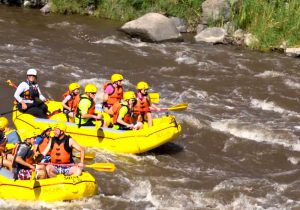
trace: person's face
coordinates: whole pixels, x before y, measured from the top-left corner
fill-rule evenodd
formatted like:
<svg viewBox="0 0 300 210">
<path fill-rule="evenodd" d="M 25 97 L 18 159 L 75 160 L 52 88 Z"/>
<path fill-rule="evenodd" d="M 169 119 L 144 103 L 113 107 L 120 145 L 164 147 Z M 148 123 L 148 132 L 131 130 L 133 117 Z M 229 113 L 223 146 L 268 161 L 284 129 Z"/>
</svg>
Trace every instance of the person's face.
<svg viewBox="0 0 300 210">
<path fill-rule="evenodd" d="M 30 82 L 34 82 L 36 80 L 36 76 L 32 75 L 28 75 L 27 78 Z"/>
<path fill-rule="evenodd" d="M 51 130 L 52 129 L 49 129 L 45 132 L 46 136 L 50 136 Z"/>
<path fill-rule="evenodd" d="M 61 130 L 57 128 L 54 128 L 54 135 L 55 137 L 59 137 L 61 134 Z"/>
<path fill-rule="evenodd" d="M 148 89 L 141 89 L 141 93 L 144 95 L 147 95 L 148 91 Z"/>
<path fill-rule="evenodd" d="M 135 103 L 136 99 L 129 99 L 128 101 L 129 105 L 133 105 Z"/>
<path fill-rule="evenodd" d="M 122 85 L 123 80 L 119 80 L 115 83 L 119 86 L 123 86 Z"/>
<path fill-rule="evenodd" d="M 93 99 L 95 98 L 96 93 L 89 93 L 89 97 Z"/>
<path fill-rule="evenodd" d="M 28 142 L 31 142 L 29 143 L 33 145 L 35 141 L 35 138 L 37 137 L 32 137 L 28 139 Z"/>
<path fill-rule="evenodd" d="M 75 95 L 79 94 L 80 90 L 79 92 L 79 89 L 75 89 L 73 92 L 75 93 L 73 94 L 77 94 Z"/>
</svg>

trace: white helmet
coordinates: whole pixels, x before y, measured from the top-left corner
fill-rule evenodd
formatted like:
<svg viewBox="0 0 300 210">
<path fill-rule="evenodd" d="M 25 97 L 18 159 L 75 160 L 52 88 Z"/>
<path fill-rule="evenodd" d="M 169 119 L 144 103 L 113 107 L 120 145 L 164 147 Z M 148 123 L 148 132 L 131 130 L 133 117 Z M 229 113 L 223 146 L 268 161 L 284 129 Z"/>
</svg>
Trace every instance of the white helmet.
<svg viewBox="0 0 300 210">
<path fill-rule="evenodd" d="M 32 75 L 37 76 L 37 72 L 36 69 L 30 68 L 32 69 L 28 69 L 27 72 L 27 76 L 30 75 Z"/>
</svg>

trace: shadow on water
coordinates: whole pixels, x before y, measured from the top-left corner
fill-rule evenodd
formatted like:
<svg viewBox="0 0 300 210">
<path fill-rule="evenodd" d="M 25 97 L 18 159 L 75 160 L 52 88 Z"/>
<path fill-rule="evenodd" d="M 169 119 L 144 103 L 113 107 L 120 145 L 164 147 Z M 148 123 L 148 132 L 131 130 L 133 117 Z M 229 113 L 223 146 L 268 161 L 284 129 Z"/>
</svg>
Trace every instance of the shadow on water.
<svg viewBox="0 0 300 210">
<path fill-rule="evenodd" d="M 172 142 L 168 142 L 168 143 L 162 145 L 154 149 L 149 151 L 150 152 L 145 153 L 146 155 L 150 154 L 159 155 L 164 155 L 168 154 L 169 155 L 176 154 L 183 151 L 183 147 L 182 146 Z"/>
</svg>

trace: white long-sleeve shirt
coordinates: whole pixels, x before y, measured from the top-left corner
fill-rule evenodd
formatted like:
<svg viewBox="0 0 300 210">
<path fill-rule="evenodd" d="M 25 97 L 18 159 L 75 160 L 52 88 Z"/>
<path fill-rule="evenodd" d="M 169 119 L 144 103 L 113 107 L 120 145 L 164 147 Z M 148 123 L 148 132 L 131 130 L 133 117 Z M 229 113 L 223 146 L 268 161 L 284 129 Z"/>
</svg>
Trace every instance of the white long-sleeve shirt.
<svg viewBox="0 0 300 210">
<path fill-rule="evenodd" d="M 14 96 L 16 100 L 20 103 L 23 101 L 26 103 L 32 103 L 35 101 L 31 100 L 25 99 L 20 96 L 22 93 L 29 90 L 29 86 L 27 82 L 23 82 L 21 83 L 20 83 L 15 92 Z M 47 100 L 46 99 L 41 93 L 40 88 L 39 90 L 38 84 L 32 84 L 33 87 L 37 88 L 37 89 L 39 93 L 39 99 L 43 101 Z"/>
</svg>

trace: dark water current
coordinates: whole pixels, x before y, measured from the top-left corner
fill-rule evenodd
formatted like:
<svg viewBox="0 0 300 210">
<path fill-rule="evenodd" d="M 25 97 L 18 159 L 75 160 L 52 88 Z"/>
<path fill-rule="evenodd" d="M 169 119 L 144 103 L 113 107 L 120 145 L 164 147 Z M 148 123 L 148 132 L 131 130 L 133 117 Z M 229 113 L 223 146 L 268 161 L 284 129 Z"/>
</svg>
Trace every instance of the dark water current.
<svg viewBox="0 0 300 210">
<path fill-rule="evenodd" d="M 58 101 L 70 82 L 78 82 L 82 85 L 94 82 L 99 88 L 109 79 L 111 74 L 117 72 L 125 76 L 125 88 L 133 90 L 136 83 L 143 79 L 149 82 L 153 91 L 159 91 L 161 96 L 160 107 L 166 107 L 181 103 L 190 103 L 187 111 L 174 113 L 183 126 L 183 133 L 178 139 L 146 154 L 140 155 L 123 155 L 97 150 L 97 161 L 110 161 L 115 163 L 118 169 L 115 173 L 90 171 L 96 177 L 101 188 L 99 195 L 81 201 L 48 203 L 38 202 L 8 202 L 0 199 L 0 209 L 186 209 L 300 209 L 300 141 L 300 108 L 299 104 L 300 82 L 300 60 L 289 58 L 282 55 L 253 52 L 232 47 L 189 43 L 175 43 L 153 44 L 128 39 L 117 30 L 121 23 L 76 16 L 41 15 L 39 11 L 0 6 L 0 82 L 1 94 L 0 113 L 11 110 L 13 89 L 4 82 L 9 79 L 17 83 L 23 80 L 27 69 L 31 67 L 37 68 L 39 72 L 38 80 L 44 95 Z"/>
</svg>

